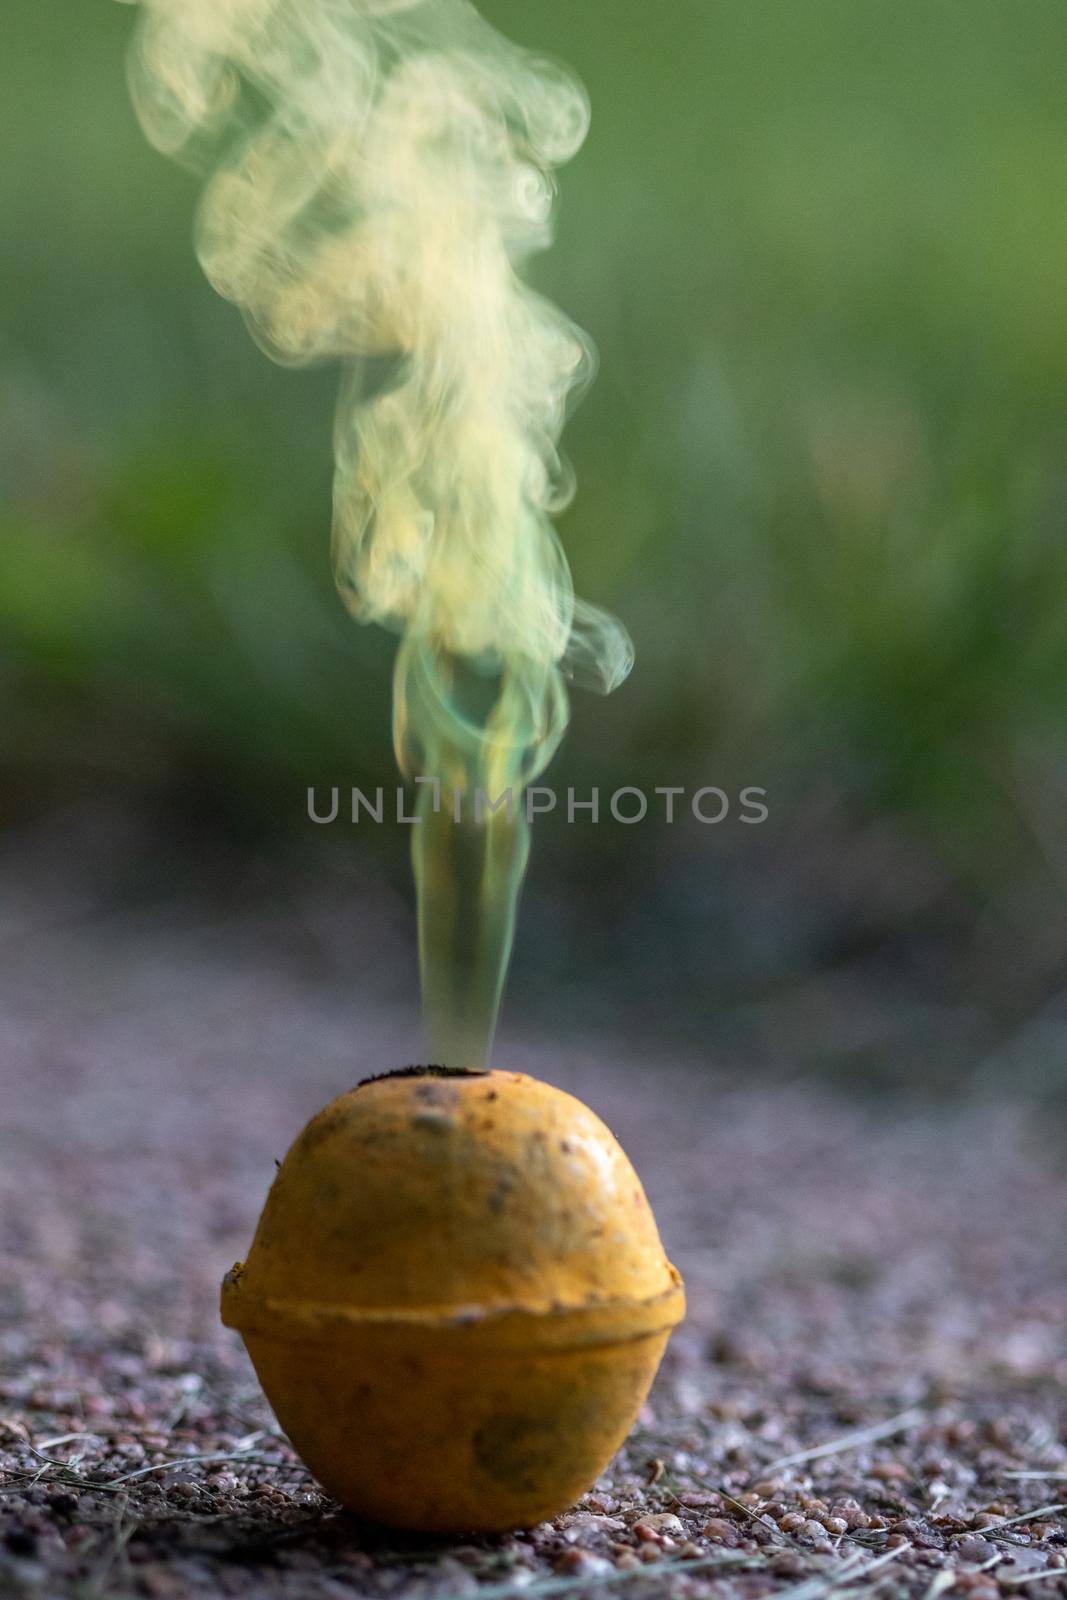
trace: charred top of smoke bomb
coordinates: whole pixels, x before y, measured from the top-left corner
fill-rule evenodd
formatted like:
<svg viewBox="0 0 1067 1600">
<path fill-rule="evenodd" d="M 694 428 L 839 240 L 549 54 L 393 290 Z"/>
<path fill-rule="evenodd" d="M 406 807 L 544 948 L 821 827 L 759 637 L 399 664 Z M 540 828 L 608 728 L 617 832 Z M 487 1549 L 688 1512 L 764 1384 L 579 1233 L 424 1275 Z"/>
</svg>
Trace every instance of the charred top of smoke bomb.
<svg viewBox="0 0 1067 1600">
<path fill-rule="evenodd" d="M 472 1068 L 449 1066 L 442 1064 L 428 1063 L 426 1064 L 413 1064 L 370 1075 L 362 1079 L 355 1085 L 355 1089 L 391 1078 L 433 1077 L 446 1078 L 485 1077 L 491 1070 L 486 1067 Z"/>
</svg>

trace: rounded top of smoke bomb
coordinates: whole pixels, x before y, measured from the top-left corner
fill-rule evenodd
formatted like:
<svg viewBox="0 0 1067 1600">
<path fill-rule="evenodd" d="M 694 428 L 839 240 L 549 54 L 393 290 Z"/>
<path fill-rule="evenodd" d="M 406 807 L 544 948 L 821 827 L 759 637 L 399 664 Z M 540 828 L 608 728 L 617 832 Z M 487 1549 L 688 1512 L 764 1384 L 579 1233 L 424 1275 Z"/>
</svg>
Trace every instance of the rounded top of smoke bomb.
<svg viewBox="0 0 1067 1600">
<path fill-rule="evenodd" d="M 333 1101 L 312 1119 L 293 1145 L 275 1178 L 246 1264 L 229 1275 L 224 1291 L 224 1319 L 235 1326 L 292 1321 L 303 1326 L 338 1317 L 446 1321 L 492 1318 L 503 1327 L 509 1314 L 552 1313 L 561 1337 L 612 1339 L 642 1331 L 649 1316 L 665 1329 L 681 1317 L 681 1282 L 665 1255 L 651 1209 L 634 1169 L 609 1129 L 576 1098 L 516 1072 L 447 1073 L 430 1069 L 371 1079 Z"/>
</svg>

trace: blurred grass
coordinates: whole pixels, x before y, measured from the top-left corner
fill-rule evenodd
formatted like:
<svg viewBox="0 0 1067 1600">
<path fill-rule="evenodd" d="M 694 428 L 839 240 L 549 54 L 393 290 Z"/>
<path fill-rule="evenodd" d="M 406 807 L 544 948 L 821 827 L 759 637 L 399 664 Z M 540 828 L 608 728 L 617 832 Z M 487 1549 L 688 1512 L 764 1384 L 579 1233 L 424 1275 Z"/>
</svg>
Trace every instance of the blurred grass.
<svg viewBox="0 0 1067 1600">
<path fill-rule="evenodd" d="M 580 592 L 622 613 L 635 636 L 639 664 L 630 685 L 608 702 L 576 700 L 574 730 L 553 771 L 557 784 L 767 784 L 774 809 L 766 830 L 545 827 L 544 882 L 582 868 L 611 961 L 641 963 L 650 939 L 687 948 L 692 1003 L 831 963 L 868 944 L 924 954 L 931 917 L 951 958 L 936 969 L 942 994 L 984 994 L 999 981 L 1009 1013 L 1058 988 L 1067 958 L 1057 815 L 1067 784 L 1062 752 L 1067 690 L 1063 436 L 1067 415 L 1067 152 L 1061 100 L 1067 14 L 1057 0 L 744 0 L 675 0 L 669 8 L 493 0 L 487 13 L 508 31 L 575 64 L 591 90 L 595 126 L 585 151 L 563 176 L 559 240 L 535 276 L 597 338 L 603 370 L 566 436 L 580 491 L 562 526 Z M 278 372 L 201 280 L 189 240 L 196 186 L 146 147 L 127 104 L 122 64 L 131 11 L 81 0 L 6 0 L 0 86 L 6 126 L 0 153 L 4 269 L 0 283 L 0 698 L 10 815 L 103 774 L 148 790 L 207 773 L 234 825 L 301 846 L 307 783 L 392 782 L 388 735 L 391 640 L 350 625 L 331 589 L 328 548 L 332 371 Z M 400 838 L 359 838 L 399 860 Z"/>
</svg>

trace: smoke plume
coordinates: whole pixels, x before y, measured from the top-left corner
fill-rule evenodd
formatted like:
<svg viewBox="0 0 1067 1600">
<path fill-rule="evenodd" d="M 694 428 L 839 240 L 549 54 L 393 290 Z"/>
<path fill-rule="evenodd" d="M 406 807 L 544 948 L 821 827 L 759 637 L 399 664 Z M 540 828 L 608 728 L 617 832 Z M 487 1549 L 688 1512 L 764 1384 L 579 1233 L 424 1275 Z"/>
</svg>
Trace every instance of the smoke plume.
<svg viewBox="0 0 1067 1600">
<path fill-rule="evenodd" d="M 628 637 L 614 618 L 576 599 L 552 518 L 570 498 L 572 479 L 557 449 L 568 400 L 593 372 L 591 343 L 564 315 L 520 279 L 517 268 L 551 239 L 553 169 L 577 152 L 589 124 L 585 92 L 570 72 L 505 40 L 464 0 L 143 0 L 131 58 L 131 89 L 141 122 L 155 146 L 210 171 L 196 225 L 199 257 L 214 288 L 241 308 L 257 341 L 274 359 L 291 365 L 339 357 L 346 369 L 337 413 L 333 546 L 338 589 L 354 616 L 400 630 L 393 715 L 398 759 L 408 776 L 435 775 L 448 793 L 522 785 L 544 768 L 567 725 L 566 676 L 609 691 L 632 663 Z M 450 841 L 421 804 L 427 827 L 415 830 L 425 991 L 470 987 L 456 967 L 475 961 L 481 998 L 444 999 L 476 1016 L 438 1030 L 445 1051 L 470 1057 L 486 1053 L 506 961 L 527 845 L 521 821 L 492 816 L 462 842 Z"/>
</svg>

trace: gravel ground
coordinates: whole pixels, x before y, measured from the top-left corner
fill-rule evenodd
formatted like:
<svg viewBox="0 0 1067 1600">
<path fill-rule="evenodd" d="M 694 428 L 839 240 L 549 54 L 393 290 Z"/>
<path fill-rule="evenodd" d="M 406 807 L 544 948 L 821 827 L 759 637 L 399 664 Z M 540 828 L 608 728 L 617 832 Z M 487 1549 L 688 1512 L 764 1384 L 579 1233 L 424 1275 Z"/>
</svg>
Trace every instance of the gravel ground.
<svg viewBox="0 0 1067 1600">
<path fill-rule="evenodd" d="M 217 1281 L 246 1249 L 274 1164 L 309 1114 L 364 1074 L 412 1059 L 418 1049 L 394 974 L 408 965 L 404 908 L 389 905 L 370 954 L 353 913 L 300 904 L 276 919 L 103 915 L 72 896 L 53 900 L 14 881 L 0 901 L 0 1317 L 0 1593 L 48 1597 L 372 1597 L 651 1592 L 715 1600 L 832 1593 L 1046 1600 L 1067 1590 L 1067 1168 L 1061 1127 L 987 1086 L 949 1102 L 850 1098 L 837 1086 L 751 1079 L 698 1061 L 641 1062 L 624 1042 L 506 1040 L 500 1058 L 580 1094 L 616 1129 L 647 1183 L 669 1251 L 688 1280 L 690 1306 L 638 1428 L 596 1488 L 558 1521 L 514 1536 L 444 1542 L 400 1538 L 356 1523 L 324 1498 L 277 1432 L 237 1339 L 217 1322 Z"/>
</svg>

